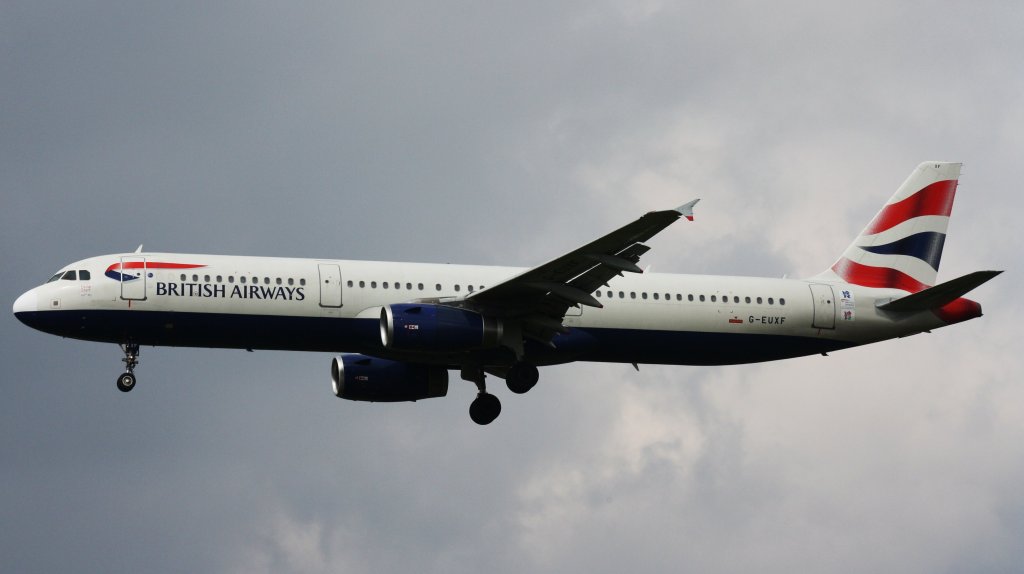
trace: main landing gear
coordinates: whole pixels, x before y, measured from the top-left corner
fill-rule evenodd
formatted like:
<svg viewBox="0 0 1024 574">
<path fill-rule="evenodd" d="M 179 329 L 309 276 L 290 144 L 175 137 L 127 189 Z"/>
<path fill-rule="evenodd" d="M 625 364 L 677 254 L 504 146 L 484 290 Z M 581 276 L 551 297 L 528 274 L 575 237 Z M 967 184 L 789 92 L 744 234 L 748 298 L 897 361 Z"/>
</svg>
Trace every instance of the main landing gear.
<svg viewBox="0 0 1024 574">
<path fill-rule="evenodd" d="M 471 404 L 469 409 L 469 413 L 472 420 L 479 425 L 486 425 L 491 423 L 497 418 L 501 411 L 501 404 L 498 398 L 491 394 L 486 392 L 485 374 L 482 368 L 476 367 L 466 367 L 462 369 L 461 375 L 463 379 L 475 383 L 478 389 L 478 394 Z"/>
<path fill-rule="evenodd" d="M 138 344 L 130 343 L 119 345 L 126 356 L 122 360 L 126 366 L 126 372 L 122 373 L 117 379 L 117 388 L 123 392 L 130 392 L 135 386 L 136 382 L 136 378 L 133 372 L 139 362 L 138 358 L 140 353 Z"/>
<path fill-rule="evenodd" d="M 510 367 L 506 375 L 506 384 L 511 391 L 517 394 L 523 394 L 527 392 L 535 386 L 539 379 L 539 373 L 537 367 L 529 363 L 517 362 Z"/>
<path fill-rule="evenodd" d="M 499 415 L 501 411 L 501 403 L 496 396 L 486 391 L 485 374 L 482 368 L 474 367 L 462 368 L 462 378 L 475 384 L 479 390 L 477 396 L 470 405 L 469 413 L 472 420 L 479 425 L 487 425 L 494 421 Z M 539 378 L 538 370 L 536 366 L 526 363 L 515 363 L 508 370 L 505 376 L 508 389 L 517 394 L 522 394 L 527 392 L 535 386 Z"/>
</svg>

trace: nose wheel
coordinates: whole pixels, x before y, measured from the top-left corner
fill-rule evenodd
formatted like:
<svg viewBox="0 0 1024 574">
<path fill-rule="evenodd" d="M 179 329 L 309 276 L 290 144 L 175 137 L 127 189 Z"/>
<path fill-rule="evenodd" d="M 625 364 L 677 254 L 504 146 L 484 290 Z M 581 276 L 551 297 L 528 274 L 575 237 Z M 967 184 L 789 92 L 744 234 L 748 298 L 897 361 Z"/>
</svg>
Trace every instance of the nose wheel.
<svg viewBox="0 0 1024 574">
<path fill-rule="evenodd" d="M 129 343 L 120 345 L 125 357 L 121 360 L 125 363 L 126 371 L 119 376 L 116 383 L 119 390 L 123 392 L 130 392 L 135 386 L 136 382 L 136 378 L 133 372 L 139 362 L 138 358 L 140 353 L 138 344 Z"/>
</svg>

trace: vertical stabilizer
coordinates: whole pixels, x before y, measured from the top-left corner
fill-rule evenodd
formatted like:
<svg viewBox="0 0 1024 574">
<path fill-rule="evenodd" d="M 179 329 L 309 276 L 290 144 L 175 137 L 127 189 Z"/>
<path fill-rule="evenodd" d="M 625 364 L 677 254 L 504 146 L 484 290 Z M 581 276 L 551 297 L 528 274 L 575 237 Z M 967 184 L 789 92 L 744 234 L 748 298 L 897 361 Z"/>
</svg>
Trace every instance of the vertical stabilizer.
<svg viewBox="0 0 1024 574">
<path fill-rule="evenodd" d="M 961 167 L 961 163 L 939 162 L 924 162 L 917 167 L 881 210 L 824 276 L 836 275 L 848 283 L 870 287 L 895 288 L 917 293 L 935 284 L 948 224 Z"/>
</svg>

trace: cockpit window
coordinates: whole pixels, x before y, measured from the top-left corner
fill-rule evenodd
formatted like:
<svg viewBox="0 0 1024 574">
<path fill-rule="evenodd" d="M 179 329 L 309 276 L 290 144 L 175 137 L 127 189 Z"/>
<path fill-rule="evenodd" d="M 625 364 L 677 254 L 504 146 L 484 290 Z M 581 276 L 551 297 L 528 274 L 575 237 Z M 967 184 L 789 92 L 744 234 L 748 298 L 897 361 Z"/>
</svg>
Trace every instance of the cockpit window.
<svg viewBox="0 0 1024 574">
<path fill-rule="evenodd" d="M 64 273 L 65 272 L 58 272 L 50 278 L 47 282 L 48 283 L 56 281 L 60 279 Z"/>
<path fill-rule="evenodd" d="M 64 280 L 77 280 L 77 275 L 75 270 L 71 270 L 66 272 L 62 278 Z"/>
<path fill-rule="evenodd" d="M 79 273 L 79 280 L 84 280 L 82 281 L 90 280 L 91 278 L 90 272 L 87 270 L 80 270 Z"/>
</svg>

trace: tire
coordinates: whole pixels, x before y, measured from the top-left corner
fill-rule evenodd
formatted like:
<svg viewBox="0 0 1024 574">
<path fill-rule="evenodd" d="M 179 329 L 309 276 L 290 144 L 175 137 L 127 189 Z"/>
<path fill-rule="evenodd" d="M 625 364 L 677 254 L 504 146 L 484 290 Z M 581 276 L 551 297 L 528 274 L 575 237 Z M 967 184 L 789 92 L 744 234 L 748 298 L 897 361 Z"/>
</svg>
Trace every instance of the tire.
<svg viewBox="0 0 1024 574">
<path fill-rule="evenodd" d="M 506 376 L 506 384 L 511 392 L 518 394 L 524 394 L 533 388 L 537 383 L 539 379 L 539 373 L 536 366 L 526 363 L 515 363 L 509 370 Z"/>
<path fill-rule="evenodd" d="M 501 405 L 499 399 L 494 395 L 487 393 L 480 393 L 475 400 L 471 403 L 469 411 L 471 419 L 479 425 L 488 425 L 497 418 L 501 411 Z"/>
<path fill-rule="evenodd" d="M 130 392 L 135 386 L 136 382 L 136 378 L 133 373 L 125 372 L 118 377 L 117 382 L 117 388 L 123 392 Z"/>
</svg>

